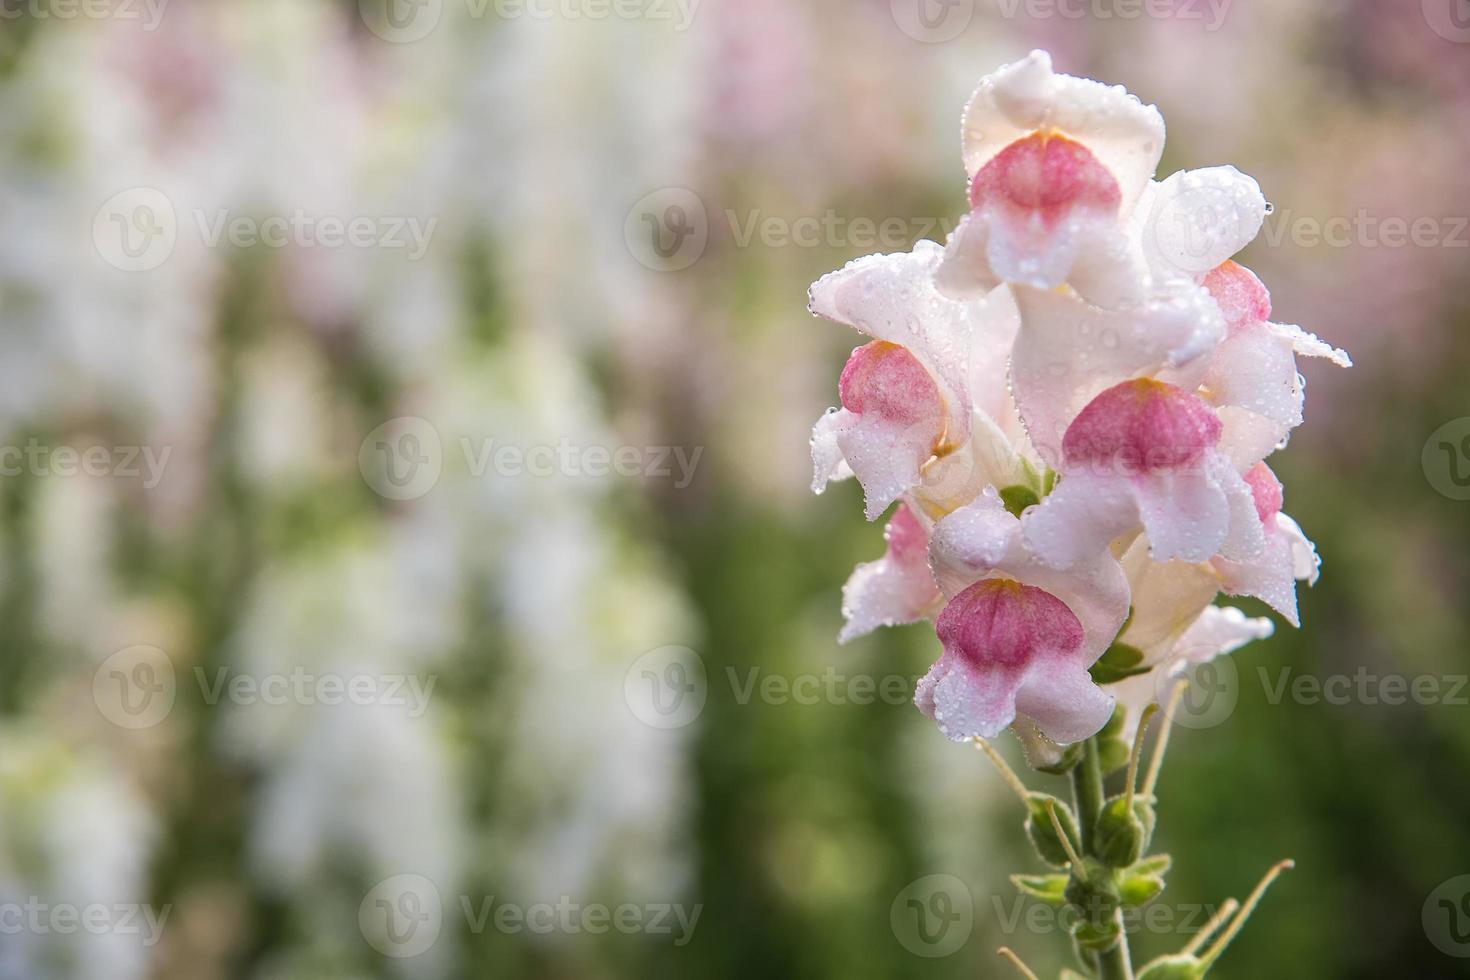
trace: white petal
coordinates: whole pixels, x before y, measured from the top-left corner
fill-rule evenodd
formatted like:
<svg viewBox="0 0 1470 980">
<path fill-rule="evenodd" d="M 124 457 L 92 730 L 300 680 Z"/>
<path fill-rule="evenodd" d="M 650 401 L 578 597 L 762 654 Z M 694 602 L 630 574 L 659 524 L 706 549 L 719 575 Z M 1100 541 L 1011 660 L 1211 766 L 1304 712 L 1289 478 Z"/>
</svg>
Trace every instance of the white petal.
<svg viewBox="0 0 1470 980">
<path fill-rule="evenodd" d="M 1021 523 L 1026 544 L 1041 561 L 1056 568 L 1071 568 L 1107 551 L 1109 545 L 1115 538 L 1139 524 L 1138 504 L 1127 478 L 1079 472 L 1064 477 L 1039 506 L 1025 515 Z"/>
<path fill-rule="evenodd" d="M 1016 709 L 1033 720 L 1041 733 L 1056 743 L 1067 744 L 1083 740 L 1097 733 L 1110 720 L 1115 700 L 1093 681 L 1088 670 L 1089 665 L 1054 657 L 1051 661 L 1033 670 L 1017 694 Z"/>
<path fill-rule="evenodd" d="M 852 474 L 850 467 L 845 467 L 838 438 L 840 432 L 851 426 L 854 416 L 845 410 L 830 410 L 822 415 L 814 425 L 811 441 L 811 451 L 813 462 L 813 493 L 822 494 L 828 483 Z"/>
<path fill-rule="evenodd" d="M 1176 649 L 1176 656 L 1193 663 L 1201 663 L 1232 652 L 1255 640 L 1267 638 L 1274 633 L 1274 625 L 1268 617 L 1249 618 L 1238 608 L 1209 605 L 1205 608 L 1180 639 Z"/>
<path fill-rule="evenodd" d="M 946 655 L 939 660 L 919 683 L 914 700 L 919 709 L 934 719 L 945 736 L 956 742 L 979 736 L 993 739 L 1014 720 L 1016 693 L 1023 678 L 1019 674 L 997 670 L 976 670 L 957 658 Z"/>
<path fill-rule="evenodd" d="M 1347 352 L 1323 341 L 1315 335 L 1294 324 L 1269 323 L 1267 327 L 1280 336 L 1288 340 L 1296 353 L 1305 356 L 1325 358 L 1340 367 L 1352 367 L 1352 361 Z"/>
<path fill-rule="evenodd" d="M 1200 613 L 1215 599 L 1220 583 L 1208 566 L 1178 561 L 1160 562 L 1152 560 L 1148 539 L 1141 536 L 1124 555 L 1122 561 L 1131 589 L 1132 612 L 1127 627 L 1118 639 L 1145 652 L 1147 664 L 1159 663 L 1179 639 L 1198 620 Z"/>
<path fill-rule="evenodd" d="M 964 301 L 982 298 L 999 285 L 1000 281 L 991 267 L 988 255 L 989 224 L 972 214 L 963 217 L 947 240 L 944 258 L 936 274 L 936 287 L 943 296 L 959 301 Z"/>
<path fill-rule="evenodd" d="M 1224 590 L 1230 595 L 1255 597 L 1264 601 L 1295 626 L 1299 624 L 1292 542 L 1286 535 L 1277 533 L 1269 536 L 1266 546 L 1261 555 L 1246 562 L 1233 562 L 1218 558 L 1213 562 L 1219 573 Z"/>
<path fill-rule="evenodd" d="M 1196 279 L 1228 259 L 1256 237 L 1266 216 L 1266 202 L 1256 181 L 1230 166 L 1176 172 L 1157 186 L 1151 196 L 1151 209 L 1143 225 L 1142 247 L 1155 276 L 1162 278 L 1180 277 Z"/>
</svg>

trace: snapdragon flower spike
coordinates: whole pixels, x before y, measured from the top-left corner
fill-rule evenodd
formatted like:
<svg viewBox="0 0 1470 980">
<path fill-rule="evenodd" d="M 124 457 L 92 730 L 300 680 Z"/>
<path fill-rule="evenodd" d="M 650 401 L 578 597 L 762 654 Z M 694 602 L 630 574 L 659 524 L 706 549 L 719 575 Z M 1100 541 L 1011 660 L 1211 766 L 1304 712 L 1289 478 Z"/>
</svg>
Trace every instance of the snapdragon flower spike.
<svg viewBox="0 0 1470 980">
<path fill-rule="evenodd" d="M 1221 557 L 1214 558 L 1211 563 L 1219 577 L 1223 590 L 1232 595 L 1256 597 L 1264 601 L 1295 626 L 1300 626 L 1296 581 L 1315 584 L 1319 574 L 1320 560 L 1313 544 L 1294 520 L 1282 512 L 1283 492 L 1280 482 L 1265 463 L 1258 463 L 1246 476 L 1246 482 L 1251 487 L 1257 515 L 1263 528 L 1265 545 L 1259 557 L 1242 561 L 1231 561 Z"/>
<path fill-rule="evenodd" d="M 858 565 L 844 587 L 842 607 L 845 623 L 838 641 L 845 643 L 880 627 L 914 622 L 937 614 L 942 603 L 942 597 L 929 567 L 929 532 L 925 520 L 905 503 L 900 503 L 891 516 L 885 531 L 887 549 L 882 559 Z"/>
<path fill-rule="evenodd" d="M 1164 123 L 1159 113 L 1121 88 L 1053 72 L 1048 53 L 1036 51 L 982 79 L 964 114 L 964 163 L 970 179 L 971 211 L 952 236 L 939 283 L 943 292 L 957 298 L 975 298 L 1004 281 L 1048 289 L 1069 281 L 1083 294 L 1098 301 L 1117 299 L 1120 285 L 1138 279 L 1126 241 L 1122 217 L 1130 214 L 1153 174 L 1164 147 Z"/>
<path fill-rule="evenodd" d="M 983 309 L 945 299 L 934 290 L 933 275 L 943 251 L 936 243 L 921 240 L 910 253 L 866 256 L 819 280 L 810 291 L 811 312 L 858 329 L 876 341 L 854 351 L 839 382 L 843 408 L 831 411 L 818 420 L 813 433 L 814 490 L 820 493 L 830 480 L 854 473 L 864 488 L 867 519 L 874 520 L 905 492 L 919 483 L 924 463 L 967 441 L 970 424 L 969 368 L 970 344 Z"/>
<path fill-rule="evenodd" d="M 1233 261 L 1225 261 L 1205 275 L 1203 284 L 1218 305 L 1227 325 L 1228 336 L 1214 351 L 1201 381 L 1207 398 L 1217 406 L 1225 429 L 1221 447 L 1241 470 L 1246 470 L 1283 444 L 1292 430 L 1302 422 L 1305 391 L 1294 359 L 1299 355 L 1324 358 L 1341 367 L 1352 366 L 1349 356 L 1296 326 L 1270 323 L 1271 303 L 1267 289 L 1251 271 Z"/>
<path fill-rule="evenodd" d="M 1121 534 L 1141 528 L 1147 532 L 1154 559 L 1202 562 L 1220 553 L 1241 560 L 1259 555 L 1265 543 L 1250 489 L 1227 458 L 1215 450 L 1223 428 L 1214 411 L 1191 391 L 1145 377 L 1119 384 L 1097 395 L 1069 426 L 1063 441 L 1062 478 L 1055 491 L 1026 517 L 1026 541 L 1041 558 L 1066 568 L 1103 549 Z"/>
<path fill-rule="evenodd" d="M 1008 512 L 992 488 L 974 502 L 946 516 L 936 525 L 930 547 L 931 567 L 948 602 L 936 625 L 945 653 L 919 684 L 914 702 L 953 740 L 994 736 L 1020 718 L 1057 744 L 1076 742 L 1098 732 L 1111 716 L 1114 700 L 1093 682 L 1088 670 L 1108 646 L 1128 614 L 1127 582 L 1117 561 L 1106 555 L 1064 573 L 1040 563 L 1024 546 L 1019 520 Z"/>
</svg>

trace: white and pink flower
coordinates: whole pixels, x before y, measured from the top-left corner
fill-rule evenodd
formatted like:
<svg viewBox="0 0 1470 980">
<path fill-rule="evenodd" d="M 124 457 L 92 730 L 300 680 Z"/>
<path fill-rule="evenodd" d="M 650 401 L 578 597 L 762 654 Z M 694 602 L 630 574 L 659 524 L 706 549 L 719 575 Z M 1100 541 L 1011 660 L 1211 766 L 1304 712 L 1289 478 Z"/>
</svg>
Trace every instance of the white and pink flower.
<svg viewBox="0 0 1470 980">
<path fill-rule="evenodd" d="M 1208 659 L 1270 633 L 1270 622 L 1212 605 L 1219 592 L 1260 598 L 1297 625 L 1296 582 L 1317 578 L 1316 550 L 1281 508 L 1281 486 L 1264 462 L 1301 422 L 1304 391 L 1294 358 L 1302 354 L 1349 365 L 1348 356 L 1297 327 L 1270 322 L 1270 296 L 1257 278 L 1230 258 L 1257 234 L 1268 208 L 1257 182 L 1229 166 L 1184 171 L 1155 182 L 1165 131 L 1159 112 L 1117 87 L 1053 73 L 1048 55 L 1035 52 L 982 80 L 965 113 L 963 130 L 970 210 L 945 247 L 922 241 L 909 253 L 869 256 L 821 279 L 812 287 L 810 309 L 872 338 L 852 353 L 838 383 L 841 406 L 819 419 L 813 434 L 814 489 L 851 474 L 862 484 L 870 521 L 894 504 L 884 557 L 859 566 L 844 590 L 844 642 L 882 626 L 932 618 L 944 652 L 918 686 L 915 702 L 952 740 L 992 736 L 1008 726 L 1065 745 L 1098 732 L 1121 699 L 1135 724 L 1140 694 L 1181 663 Z"/>
</svg>

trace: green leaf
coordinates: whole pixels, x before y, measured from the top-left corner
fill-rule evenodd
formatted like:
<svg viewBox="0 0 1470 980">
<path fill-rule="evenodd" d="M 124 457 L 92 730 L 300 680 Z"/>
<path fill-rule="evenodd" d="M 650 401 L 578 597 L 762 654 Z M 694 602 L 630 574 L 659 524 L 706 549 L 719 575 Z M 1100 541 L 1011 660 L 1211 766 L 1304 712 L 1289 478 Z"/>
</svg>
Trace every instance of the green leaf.
<svg viewBox="0 0 1470 980">
<path fill-rule="evenodd" d="M 1028 486 L 1017 484 L 1000 490 L 1000 497 L 1007 511 L 1018 518 L 1026 508 L 1037 504 L 1041 501 L 1035 490 Z"/>
<path fill-rule="evenodd" d="M 1090 669 L 1093 680 L 1100 685 L 1115 683 L 1129 677 L 1148 672 L 1152 667 L 1143 665 L 1144 653 L 1140 650 L 1127 644 L 1115 642 Z"/>
<path fill-rule="evenodd" d="M 1023 893 L 1051 905 L 1061 907 L 1065 902 L 1065 891 L 1069 878 L 1067 874 L 1035 875 L 1018 875 L 1011 875 L 1011 881 Z"/>
</svg>

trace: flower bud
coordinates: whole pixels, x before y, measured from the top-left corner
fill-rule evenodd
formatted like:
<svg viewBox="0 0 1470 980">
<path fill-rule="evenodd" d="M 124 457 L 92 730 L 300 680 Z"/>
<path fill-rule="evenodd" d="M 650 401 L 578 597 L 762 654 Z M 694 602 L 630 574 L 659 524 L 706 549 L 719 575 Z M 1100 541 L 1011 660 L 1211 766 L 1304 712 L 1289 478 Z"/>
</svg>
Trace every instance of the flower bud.
<svg viewBox="0 0 1470 980">
<path fill-rule="evenodd" d="M 1028 818 L 1025 825 L 1028 836 L 1041 859 L 1053 867 L 1064 867 L 1070 863 L 1069 851 L 1080 852 L 1081 846 L 1076 820 L 1070 807 L 1064 802 L 1047 794 L 1032 792 L 1027 795 Z M 1058 836 L 1048 810 L 1048 802 L 1054 805 L 1057 821 L 1068 839 L 1065 844 Z"/>
<path fill-rule="evenodd" d="M 1074 937 L 1083 948 L 1098 952 L 1109 951 L 1118 941 L 1122 929 L 1117 914 L 1121 901 L 1117 880 L 1112 870 L 1095 860 L 1088 857 L 1083 868 L 1074 868 L 1072 876 L 1064 894 L 1070 908 L 1078 917 L 1072 929 Z"/>
<path fill-rule="evenodd" d="M 1145 798 L 1130 794 L 1111 797 L 1103 806 L 1095 826 L 1094 851 L 1103 862 L 1112 867 L 1121 868 L 1132 866 L 1139 860 L 1149 844 L 1155 820 L 1152 807 Z"/>
</svg>

